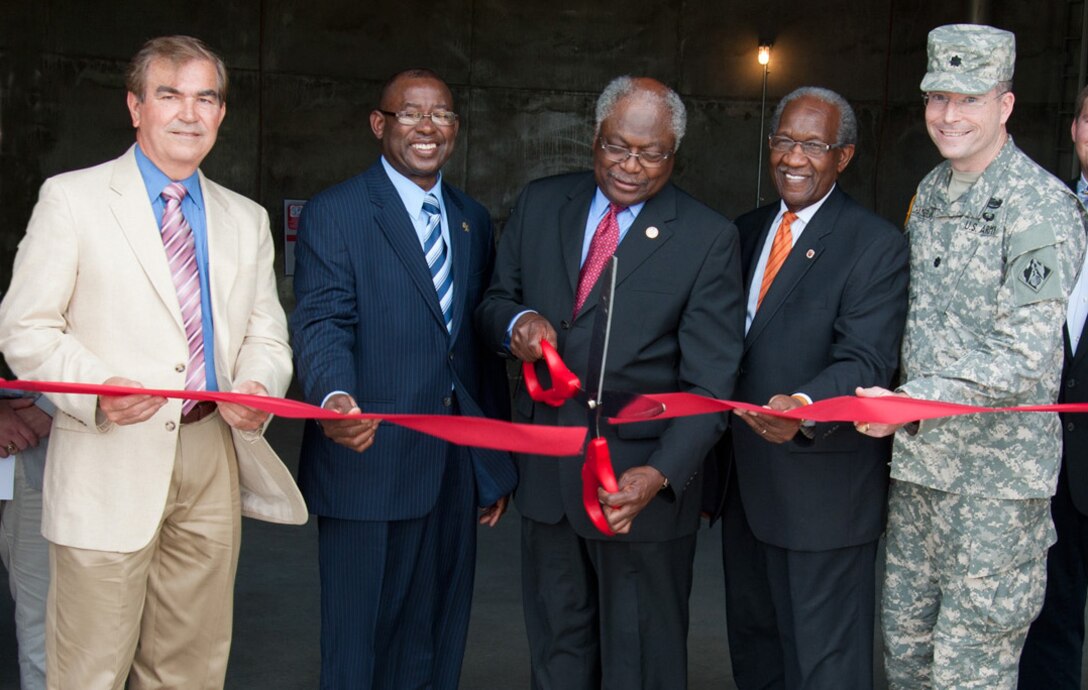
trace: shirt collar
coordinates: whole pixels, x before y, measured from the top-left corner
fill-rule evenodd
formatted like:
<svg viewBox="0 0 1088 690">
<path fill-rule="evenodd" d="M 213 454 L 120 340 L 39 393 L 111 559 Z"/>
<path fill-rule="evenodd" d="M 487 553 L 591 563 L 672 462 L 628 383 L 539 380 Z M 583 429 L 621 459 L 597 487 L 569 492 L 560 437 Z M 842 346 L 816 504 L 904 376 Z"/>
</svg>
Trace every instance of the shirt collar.
<svg viewBox="0 0 1088 690">
<path fill-rule="evenodd" d="M 174 181 L 159 169 L 142 151 L 138 143 L 135 147 L 135 158 L 151 203 L 154 204 L 160 197 L 163 189 L 169 184 Z M 191 176 L 179 181 L 187 190 L 187 198 L 196 204 L 197 208 L 203 210 L 204 206 L 198 170 L 194 172 Z"/>
<path fill-rule="evenodd" d="M 590 208 L 589 217 L 599 222 L 604 216 L 608 209 L 611 202 L 607 198 L 603 193 L 599 187 L 597 187 Z M 647 202 L 643 201 L 626 208 L 626 210 L 618 215 L 630 214 L 630 220 L 636 218 Z"/>
<path fill-rule="evenodd" d="M 380 160 L 386 173 L 397 192 L 410 216 L 417 219 L 422 211 L 422 205 L 427 195 L 432 194 L 438 199 L 440 209 L 444 207 L 442 192 L 442 175 L 440 171 L 435 185 L 429 190 L 425 190 L 392 167 L 383 155 Z"/>
<path fill-rule="evenodd" d="M 805 226 L 810 221 L 837 186 L 836 182 L 823 197 L 814 203 L 796 212 L 797 217 Z M 782 217 L 788 209 L 784 201 L 781 201 L 779 211 L 777 217 Z"/>
</svg>

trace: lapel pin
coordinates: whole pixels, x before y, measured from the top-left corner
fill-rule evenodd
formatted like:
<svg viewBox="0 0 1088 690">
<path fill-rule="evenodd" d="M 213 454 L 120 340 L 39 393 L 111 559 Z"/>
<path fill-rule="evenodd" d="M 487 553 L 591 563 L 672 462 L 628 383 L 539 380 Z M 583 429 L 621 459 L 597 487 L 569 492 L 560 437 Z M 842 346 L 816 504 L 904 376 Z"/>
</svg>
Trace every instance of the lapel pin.
<svg viewBox="0 0 1088 690">
<path fill-rule="evenodd" d="M 809 249 L 806 253 L 806 258 L 811 260 L 815 256 L 815 252 L 813 249 Z"/>
<path fill-rule="evenodd" d="M 656 239 L 659 235 L 659 231 L 655 226 L 650 226 L 645 230 L 645 234 L 647 238 L 652 239 Z"/>
<path fill-rule="evenodd" d="M 463 221 L 462 224 L 462 229 L 465 233 L 470 231 L 469 225 L 467 221 Z"/>
</svg>

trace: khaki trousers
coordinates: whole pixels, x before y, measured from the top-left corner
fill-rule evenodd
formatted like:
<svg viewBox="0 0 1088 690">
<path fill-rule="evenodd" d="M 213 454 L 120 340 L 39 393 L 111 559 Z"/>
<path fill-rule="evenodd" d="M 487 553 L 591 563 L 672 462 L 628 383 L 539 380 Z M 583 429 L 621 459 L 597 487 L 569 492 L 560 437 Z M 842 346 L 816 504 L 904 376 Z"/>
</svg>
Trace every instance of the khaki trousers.
<svg viewBox="0 0 1088 690">
<path fill-rule="evenodd" d="M 240 543 L 240 505 L 236 456 L 228 427 L 217 413 L 181 428 L 166 506 L 158 528 L 149 545 L 133 553 L 95 551 L 50 544 L 52 578 L 47 607 L 47 685 L 52 690 L 123 690 L 127 677 L 129 690 L 160 688 L 206 690 L 223 687 L 231 640 L 233 589 Z"/>
</svg>

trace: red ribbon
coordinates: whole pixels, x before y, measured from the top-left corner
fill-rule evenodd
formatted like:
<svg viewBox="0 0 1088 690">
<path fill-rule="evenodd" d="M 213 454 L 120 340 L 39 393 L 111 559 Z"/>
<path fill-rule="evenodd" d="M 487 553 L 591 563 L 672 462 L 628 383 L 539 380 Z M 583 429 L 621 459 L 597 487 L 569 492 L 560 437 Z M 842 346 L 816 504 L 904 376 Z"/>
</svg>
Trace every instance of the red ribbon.
<svg viewBox="0 0 1088 690">
<path fill-rule="evenodd" d="M 1088 412 L 1088 403 L 1071 403 L 1000 407 L 994 408 L 912 398 L 895 395 L 872 398 L 843 396 L 817 401 L 812 404 L 786 411 L 776 411 L 760 405 L 711 398 L 689 393 L 664 393 L 644 396 L 665 405 L 665 411 L 651 419 L 664 419 L 742 409 L 782 418 L 810 420 L 816 422 L 868 422 L 884 424 L 903 424 L 918 420 L 974 414 L 1021 412 Z M 621 416 L 608 419 L 612 424 L 632 423 L 648 420 L 644 417 L 625 417 Z"/>
<path fill-rule="evenodd" d="M 345 415 L 305 403 L 282 398 L 225 392 L 163 390 L 111 385 L 13 380 L 0 380 L 0 387 L 33 392 L 116 396 L 138 394 L 241 404 L 282 417 L 297 419 L 379 419 L 461 445 L 539 455 L 569 456 L 580 455 L 587 432 L 586 428 L 520 424 L 485 418 L 443 415 L 353 413 Z M 664 404 L 665 411 L 651 419 L 665 419 L 742 409 L 779 417 L 824 422 L 844 422 L 865 421 L 884 424 L 901 424 L 917 420 L 973 414 L 1020 412 L 1088 412 L 1088 403 L 1050 404 L 992 408 L 895 396 L 872 398 L 844 396 L 822 400 L 793 410 L 777 411 L 755 404 L 715 399 L 688 393 L 664 393 L 644 396 Z M 613 535 L 597 497 L 598 486 L 613 494 L 619 490 L 606 441 L 596 437 L 588 444 L 582 470 L 584 507 L 591 522 L 605 535 Z M 618 424 L 648 421 L 645 416 L 625 417 L 621 415 L 608 421 Z"/>
<path fill-rule="evenodd" d="M 455 444 L 515 452 L 562 456 L 580 455 L 586 434 L 586 428 L 520 424 L 479 417 L 446 415 L 339 413 L 301 402 L 287 399 L 247 394 L 206 391 L 180 391 L 97 384 L 48 382 L 0 379 L 0 388 L 49 393 L 120 396 L 137 394 L 240 404 L 286 418 L 303 419 L 378 419 L 436 437 Z"/>
</svg>

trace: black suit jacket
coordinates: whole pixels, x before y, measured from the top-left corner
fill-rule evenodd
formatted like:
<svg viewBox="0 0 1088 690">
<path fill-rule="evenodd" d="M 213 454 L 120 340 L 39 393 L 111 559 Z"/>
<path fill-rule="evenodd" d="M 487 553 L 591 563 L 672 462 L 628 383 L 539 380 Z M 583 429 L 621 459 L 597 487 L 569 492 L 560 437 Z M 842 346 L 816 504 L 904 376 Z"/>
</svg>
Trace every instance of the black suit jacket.
<svg viewBox="0 0 1088 690">
<path fill-rule="evenodd" d="M 442 186 L 453 257 L 454 294 L 451 333 L 447 330 L 418 236 L 396 190 L 379 161 L 365 172 L 319 193 L 306 204 L 301 218 L 294 281 L 297 304 L 291 319 L 296 370 L 307 401 L 319 405 L 327 394 L 338 389 L 350 393 L 364 412 L 387 413 L 450 414 L 455 399 L 463 415 L 505 417 L 508 413 L 507 383 L 501 360 L 482 347 L 471 316 L 490 280 L 494 254 L 490 217 L 482 206 L 448 183 Z M 299 466 L 299 482 L 311 512 L 322 516 L 359 520 L 400 520 L 420 517 L 431 511 L 439 495 L 448 460 L 448 443 L 390 423 L 379 427 L 374 444 L 361 455 L 329 440 L 314 421 L 306 423 Z M 485 507 L 513 490 L 517 474 L 508 453 L 474 448 L 467 451 L 475 470 L 477 499 Z"/>
<path fill-rule="evenodd" d="M 738 239 L 733 224 L 669 183 L 647 202 L 617 250 L 618 272 L 605 381 L 606 389 L 636 392 L 688 391 L 717 398 L 728 398 L 732 392 L 743 334 L 743 315 Z M 578 317 L 570 322 L 588 212 L 596 186 L 593 175 L 587 171 L 534 181 L 523 191 L 501 238 L 494 277 L 476 314 L 482 335 L 491 347 L 504 353 L 507 329 L 514 315 L 531 308 L 547 318 L 558 332 L 559 352 L 568 366 L 584 380 L 599 287 L 591 293 Z M 601 432 L 608 441 L 617 477 L 632 466 L 654 465 L 671 481 L 672 488 L 660 493 L 634 521 L 630 535 L 618 538 L 639 541 L 665 540 L 697 530 L 703 458 L 725 428 L 724 415 L 713 415 L 613 426 L 603 422 Z M 520 484 L 514 498 L 522 515 L 551 525 L 566 517 L 576 532 L 586 538 L 603 538 L 588 520 L 581 502 L 581 459 L 529 455 L 518 457 Z M 515 421 L 585 426 L 586 412 L 571 401 L 558 409 L 531 401 L 520 382 L 514 398 Z"/>
<path fill-rule="evenodd" d="M 815 400 L 853 394 L 857 386 L 890 385 L 898 362 L 898 352 L 906 315 L 909 253 L 906 239 L 897 228 L 865 209 L 836 187 L 804 230 L 770 288 L 747 333 L 736 392 L 737 400 L 763 405 L 775 394 L 805 393 Z M 737 481 L 748 520 L 757 539 L 783 548 L 814 551 L 846 547 L 877 539 L 883 527 L 892 439 L 872 439 L 857 433 L 850 423 L 816 425 L 811 442 L 799 433 L 793 442 L 772 445 L 739 420 L 731 425 L 733 472 L 725 472 L 730 481 Z M 739 217 L 746 295 L 764 243 L 780 206 L 777 202 Z"/>
<path fill-rule="evenodd" d="M 1063 448 L 1062 471 L 1066 472 L 1070 491 L 1074 505 L 1081 514 L 1088 515 L 1088 415 L 1064 412 L 1061 416 L 1063 432 Z M 1068 325 L 1063 325 L 1065 349 L 1059 403 L 1079 403 L 1088 402 L 1088 329 L 1083 331 L 1076 355 L 1072 354 Z M 1076 192 L 1077 177 L 1067 183 Z"/>
</svg>

